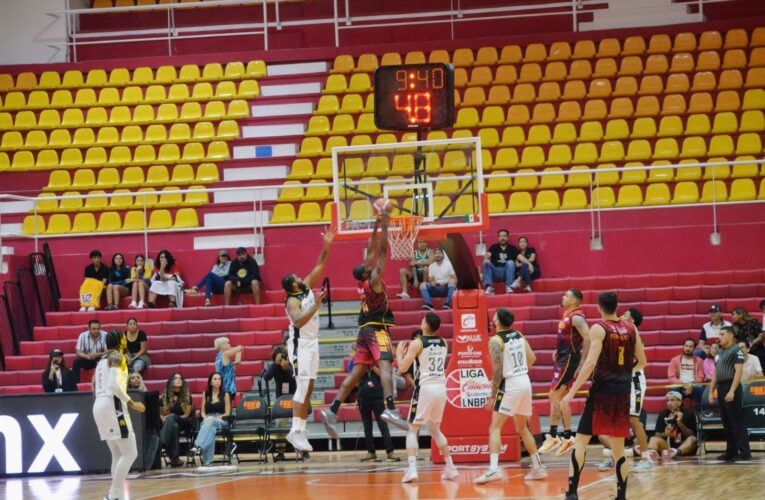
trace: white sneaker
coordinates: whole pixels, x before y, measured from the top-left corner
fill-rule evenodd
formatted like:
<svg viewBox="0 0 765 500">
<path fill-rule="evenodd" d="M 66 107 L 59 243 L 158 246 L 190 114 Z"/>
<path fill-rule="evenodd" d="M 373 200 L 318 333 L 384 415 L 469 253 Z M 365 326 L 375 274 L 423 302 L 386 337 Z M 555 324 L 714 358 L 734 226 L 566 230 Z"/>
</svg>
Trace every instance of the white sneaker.
<svg viewBox="0 0 765 500">
<path fill-rule="evenodd" d="M 575 445 L 575 438 L 572 436 L 571 438 L 567 439 L 564 438 L 561 443 L 556 452 L 556 456 L 562 456 L 573 449 Z"/>
<path fill-rule="evenodd" d="M 408 483 L 413 482 L 418 480 L 418 475 L 417 470 L 413 468 L 409 468 L 404 476 L 401 481 L 403 483 Z"/>
<path fill-rule="evenodd" d="M 532 289 L 530 285 L 527 285 L 525 288 L 526 292 L 532 293 Z"/>
<path fill-rule="evenodd" d="M 489 295 L 493 295 L 495 292 L 493 287 L 492 286 L 488 286 L 485 291 L 486 294 Z"/>
<path fill-rule="evenodd" d="M 525 480 L 538 480 L 543 479 L 548 477 L 547 469 L 543 466 L 540 467 L 532 468 L 524 477 Z"/>
<path fill-rule="evenodd" d="M 489 469 L 488 471 L 474 480 L 474 484 L 485 484 L 490 482 L 501 481 L 505 479 L 504 473 L 499 469 Z"/>
<path fill-rule="evenodd" d="M 145 308 L 145 303 L 143 301 L 139 301 L 138 305 L 137 303 L 137 308 L 141 309 L 144 308 Z"/>
<path fill-rule="evenodd" d="M 308 440 L 305 432 L 301 431 L 296 431 L 292 430 L 288 434 L 286 438 L 289 443 L 292 444 L 295 449 L 299 451 L 306 451 L 310 452 L 314 450 L 313 449 Z"/>
<path fill-rule="evenodd" d="M 561 437 L 557 436 L 553 437 L 549 434 L 545 434 L 545 440 L 538 450 L 539 454 L 544 454 L 549 452 L 561 445 L 562 441 Z"/>
<path fill-rule="evenodd" d="M 644 459 L 639 461 L 639 463 L 630 470 L 633 472 L 637 473 L 646 472 L 651 472 L 654 468 L 654 464 L 652 460 L 648 459 Z"/>
<path fill-rule="evenodd" d="M 441 474 L 441 481 L 448 480 L 455 480 L 459 477 L 459 473 L 456 467 L 452 465 L 453 466 L 446 466 L 443 470 Z"/>
<path fill-rule="evenodd" d="M 601 472 L 608 471 L 612 468 L 613 468 L 615 463 L 614 462 L 613 458 L 610 456 L 607 458 L 602 462 L 597 465 L 597 470 Z"/>
<path fill-rule="evenodd" d="M 382 420 L 389 424 L 389 425 L 393 425 L 403 430 L 408 430 L 409 426 L 407 421 L 402 418 L 399 413 L 398 409 L 385 409 L 381 415 Z"/>
<path fill-rule="evenodd" d="M 512 283 L 509 288 L 516 289 L 520 288 L 521 284 L 520 283 L 520 278 L 516 278 Z"/>
<path fill-rule="evenodd" d="M 407 292 L 404 292 L 397 294 L 397 297 L 403 299 L 409 299 L 410 297 L 410 296 Z"/>
<path fill-rule="evenodd" d="M 84 312 L 88 309 L 84 306 L 83 306 L 79 308 L 79 312 Z"/>
<path fill-rule="evenodd" d="M 134 301 L 132 301 L 129 306 L 130 309 L 134 309 L 138 307 L 138 304 Z"/>
<path fill-rule="evenodd" d="M 286 439 L 297 451 L 303 451 L 299 447 L 299 431 L 293 430 L 289 430 L 291 431 L 287 434 Z"/>
<path fill-rule="evenodd" d="M 96 310 L 95 307 L 91 306 L 87 308 L 87 310 L 88 312 L 92 312 Z"/>
</svg>

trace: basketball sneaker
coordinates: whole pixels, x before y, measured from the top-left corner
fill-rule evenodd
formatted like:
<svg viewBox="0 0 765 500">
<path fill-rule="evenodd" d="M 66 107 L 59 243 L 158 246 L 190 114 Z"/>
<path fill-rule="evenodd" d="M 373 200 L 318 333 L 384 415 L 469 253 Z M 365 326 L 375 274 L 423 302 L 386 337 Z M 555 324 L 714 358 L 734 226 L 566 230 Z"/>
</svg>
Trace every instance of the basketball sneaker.
<svg viewBox="0 0 765 500">
<path fill-rule="evenodd" d="M 575 443 L 575 439 L 572 435 L 572 437 L 568 439 L 563 439 L 555 454 L 556 456 L 560 456 L 564 455 L 568 452 L 574 448 Z"/>
<path fill-rule="evenodd" d="M 406 292 L 402 292 L 396 295 L 398 298 L 405 299 L 409 299 L 410 297 L 410 295 Z"/>
<path fill-rule="evenodd" d="M 524 477 L 525 480 L 538 480 L 543 479 L 548 477 L 547 469 L 543 466 L 540 467 L 532 468 Z"/>
<path fill-rule="evenodd" d="M 562 440 L 559 436 L 553 437 L 549 434 L 545 434 L 545 440 L 541 446 L 538 451 L 541 454 L 547 453 L 551 451 L 561 445 Z"/>
<path fill-rule="evenodd" d="M 413 482 L 418 480 L 418 475 L 417 470 L 413 468 L 409 468 L 402 479 L 401 483 L 408 483 Z"/>
<path fill-rule="evenodd" d="M 474 480 L 474 484 L 484 484 L 497 481 L 503 481 L 505 478 L 505 476 L 501 469 L 489 469 L 489 470 Z"/>
<path fill-rule="evenodd" d="M 650 459 L 645 459 L 639 460 L 639 463 L 630 470 L 633 472 L 637 473 L 646 472 L 651 472 L 654 468 L 654 462 Z"/>
<path fill-rule="evenodd" d="M 487 288 L 486 286 L 485 293 L 488 295 L 493 295 L 495 292 L 493 287 L 492 286 L 488 286 Z"/>
<path fill-rule="evenodd" d="M 521 287 L 521 282 L 520 278 L 516 278 L 512 283 L 510 286 L 510 288 L 515 289 L 517 289 Z"/>
<path fill-rule="evenodd" d="M 609 471 L 609 470 L 615 466 L 614 461 L 612 457 L 608 457 L 602 462 L 597 465 L 597 470 L 601 472 Z"/>
<path fill-rule="evenodd" d="M 455 480 L 459 477 L 459 473 L 456 467 L 452 465 L 453 466 L 446 466 L 443 470 L 441 474 L 441 481 L 448 480 Z"/>
<path fill-rule="evenodd" d="M 386 408 L 381 415 L 382 420 L 391 425 L 393 425 L 403 430 L 408 430 L 408 423 L 403 419 L 401 417 L 397 409 L 388 409 Z"/>
<path fill-rule="evenodd" d="M 326 409 L 321 411 L 320 415 L 321 415 L 326 431 L 329 436 L 334 439 L 338 439 L 337 424 L 337 417 L 330 409 Z"/>
<path fill-rule="evenodd" d="M 298 451 L 314 451 L 308 440 L 305 432 L 299 431 L 291 430 L 286 437 L 287 441 Z"/>
<path fill-rule="evenodd" d="M 375 453 L 368 452 L 367 455 L 360 459 L 361 463 L 362 462 L 378 461 Z"/>
</svg>

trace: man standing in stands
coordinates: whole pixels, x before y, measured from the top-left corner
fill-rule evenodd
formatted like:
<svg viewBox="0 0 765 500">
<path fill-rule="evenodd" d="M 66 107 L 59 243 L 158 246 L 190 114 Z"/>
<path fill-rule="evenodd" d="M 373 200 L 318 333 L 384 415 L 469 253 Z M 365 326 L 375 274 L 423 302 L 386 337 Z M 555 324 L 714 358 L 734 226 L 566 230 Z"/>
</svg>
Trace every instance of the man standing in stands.
<svg viewBox="0 0 765 500">
<path fill-rule="evenodd" d="M 491 245 L 485 255 L 482 266 L 483 280 L 487 294 L 494 294 L 493 283 L 499 281 L 505 281 L 505 293 L 513 293 L 512 285 L 515 280 L 516 266 L 515 262 L 518 255 L 518 249 L 513 245 L 508 243 L 509 237 L 509 231 L 505 229 L 500 229 L 497 234 L 498 238 L 498 243 Z"/>
<path fill-rule="evenodd" d="M 565 293 L 561 300 L 561 305 L 564 309 L 563 316 L 558 326 L 556 350 L 553 354 L 554 370 L 549 396 L 551 409 L 551 420 L 550 433 L 545 435 L 545 440 L 538 451 L 543 454 L 549 452 L 558 447 L 556 455 L 561 456 L 570 450 L 575 445 L 571 430 L 571 411 L 570 406 L 562 401 L 563 396 L 578 370 L 583 350 L 586 355 L 589 330 L 581 306 L 583 295 L 578 289 L 572 288 Z M 562 418 L 564 426 L 562 438 L 557 435 L 558 420 Z"/>
<path fill-rule="evenodd" d="M 93 319 L 88 322 L 88 330 L 81 333 L 78 338 L 76 345 L 76 357 L 73 364 L 72 370 L 74 377 L 75 383 L 80 383 L 80 371 L 83 369 L 95 369 L 99 361 L 107 349 L 105 344 L 106 332 L 101 329 L 100 321 Z"/>
<path fill-rule="evenodd" d="M 717 341 L 719 337 L 720 329 L 724 326 L 731 326 L 731 323 L 722 318 L 722 308 L 718 305 L 712 305 L 709 311 L 709 315 L 710 321 L 706 323 L 702 326 L 700 336 L 696 350 L 694 354 L 704 360 L 709 351 L 709 345 Z"/>
<path fill-rule="evenodd" d="M 233 294 L 252 292 L 255 304 L 260 304 L 260 284 L 261 278 L 258 265 L 254 258 L 248 254 L 244 247 L 238 247 L 236 251 L 236 259 L 231 263 L 228 276 L 224 288 L 224 295 L 225 305 L 230 305 Z"/>
<path fill-rule="evenodd" d="M 709 404 L 715 404 L 715 388 L 717 392 L 717 400 L 727 444 L 725 452 L 716 458 L 730 462 L 751 460 L 751 454 L 747 426 L 744 418 L 743 403 L 743 390 L 740 382 L 743 375 L 744 354 L 735 342 L 733 328 L 727 326 L 720 329 L 720 348 L 713 377 L 709 387 Z"/>
</svg>

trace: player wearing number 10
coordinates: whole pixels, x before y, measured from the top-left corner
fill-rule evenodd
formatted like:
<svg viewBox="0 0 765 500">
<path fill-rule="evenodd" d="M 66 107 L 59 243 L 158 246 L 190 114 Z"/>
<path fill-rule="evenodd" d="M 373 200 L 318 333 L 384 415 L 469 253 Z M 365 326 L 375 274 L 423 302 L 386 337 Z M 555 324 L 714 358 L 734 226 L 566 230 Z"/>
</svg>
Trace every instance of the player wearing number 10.
<svg viewBox="0 0 765 500">
<path fill-rule="evenodd" d="M 541 461 L 534 438 L 527 426 L 528 419 L 532 414 L 532 387 L 528 374 L 530 367 L 534 364 L 536 357 L 527 341 L 520 332 L 511 328 L 514 318 L 513 312 L 506 308 L 499 308 L 493 318 L 495 333 L 489 341 L 489 347 L 492 357 L 492 393 L 486 404 L 486 409 L 494 409 L 489 430 L 490 467 L 487 472 L 475 479 L 475 483 L 480 484 L 504 480 L 504 475 L 498 465 L 499 454 L 501 447 L 501 431 L 508 418 L 512 416 L 515 428 L 519 434 L 532 460 L 532 470 L 524 476 L 525 480 L 537 480 L 547 477 L 547 472 Z"/>
</svg>

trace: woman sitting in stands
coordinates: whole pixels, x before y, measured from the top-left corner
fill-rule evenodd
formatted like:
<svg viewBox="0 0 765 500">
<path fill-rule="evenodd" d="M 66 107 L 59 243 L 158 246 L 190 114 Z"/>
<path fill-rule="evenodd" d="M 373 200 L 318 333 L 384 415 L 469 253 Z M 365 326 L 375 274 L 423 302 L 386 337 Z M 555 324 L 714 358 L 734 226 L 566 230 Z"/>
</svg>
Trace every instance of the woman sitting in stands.
<svg viewBox="0 0 765 500">
<path fill-rule="evenodd" d="M 130 277 L 128 281 L 132 285 L 131 288 L 132 301 L 129 308 L 144 308 L 145 306 L 148 291 L 151 284 L 151 278 L 152 272 L 145 260 L 145 256 L 140 254 L 135 257 L 134 265 L 130 270 Z"/>
<path fill-rule="evenodd" d="M 166 388 L 160 399 L 160 417 L 163 423 L 160 435 L 160 440 L 165 449 L 173 467 L 179 467 L 184 464 L 179 458 L 180 453 L 179 438 L 180 431 L 188 431 L 191 427 L 191 419 L 193 408 L 192 397 L 187 383 L 180 373 L 172 373 L 167 381 Z"/>
<path fill-rule="evenodd" d="M 198 293 L 200 288 L 204 288 L 205 292 L 205 306 L 211 306 L 211 294 L 223 294 L 226 280 L 231 265 L 230 256 L 226 250 L 220 250 L 216 262 L 211 271 L 202 278 L 197 285 L 186 290 L 187 293 L 192 294 Z"/>
<path fill-rule="evenodd" d="M 161 427 L 161 422 L 158 413 L 149 411 L 147 407 L 145 420 L 146 424 L 144 431 L 144 445 L 143 464 L 145 470 L 151 470 L 160 442 L 158 432 Z M 128 391 L 136 391 L 147 392 L 147 388 L 141 375 L 136 372 L 131 372 L 128 378 Z"/>
<path fill-rule="evenodd" d="M 203 420 L 191 452 L 193 454 L 201 454 L 203 467 L 211 466 L 214 457 L 215 437 L 218 432 L 228 429 L 229 425 L 227 418 L 231 413 L 231 400 L 229 394 L 222 390 L 222 377 L 220 373 L 214 372 L 209 376 L 207 388 L 203 395 L 203 404 L 201 413 Z"/>
<path fill-rule="evenodd" d="M 131 269 L 125 263 L 123 254 L 119 253 L 114 253 L 112 260 L 112 264 L 109 275 L 107 289 L 107 303 L 106 310 L 115 310 L 119 309 L 119 303 L 122 297 L 127 296 L 130 292 L 131 285 L 130 280 Z"/>
<path fill-rule="evenodd" d="M 128 390 L 136 390 L 144 392 L 148 390 L 146 386 L 140 373 L 136 372 L 129 373 L 128 382 Z"/>
<path fill-rule="evenodd" d="M 711 381 L 712 377 L 715 373 L 716 361 L 716 357 L 718 353 L 719 349 L 719 344 L 715 342 L 709 345 L 709 352 L 706 358 L 702 362 L 702 366 L 704 373 L 705 382 Z"/>
<path fill-rule="evenodd" d="M 127 330 L 126 332 L 127 346 L 126 358 L 128 367 L 131 372 L 141 373 L 150 366 L 151 361 L 148 355 L 148 345 L 146 333 L 138 328 L 138 323 L 136 319 L 131 317 L 127 321 Z"/>
<path fill-rule="evenodd" d="M 78 390 L 76 381 L 72 372 L 66 367 L 63 353 L 59 348 L 54 348 L 49 355 L 49 360 L 42 375 L 42 384 L 43 388 L 46 393 L 61 392 L 75 392 Z"/>
<path fill-rule="evenodd" d="M 749 315 L 745 308 L 741 307 L 737 307 L 732 310 L 731 317 L 731 321 L 734 331 L 736 340 L 743 340 L 747 339 L 751 342 L 758 338 L 762 331 L 763 325 L 755 318 Z"/>
<path fill-rule="evenodd" d="M 151 279 L 151 286 L 149 290 L 149 307 L 152 308 L 156 307 L 156 300 L 158 296 L 167 296 L 169 301 L 170 307 L 182 307 L 183 297 L 183 283 L 180 266 L 176 264 L 175 260 L 168 250 L 161 250 L 158 255 L 156 260 L 154 273 Z"/>
</svg>

